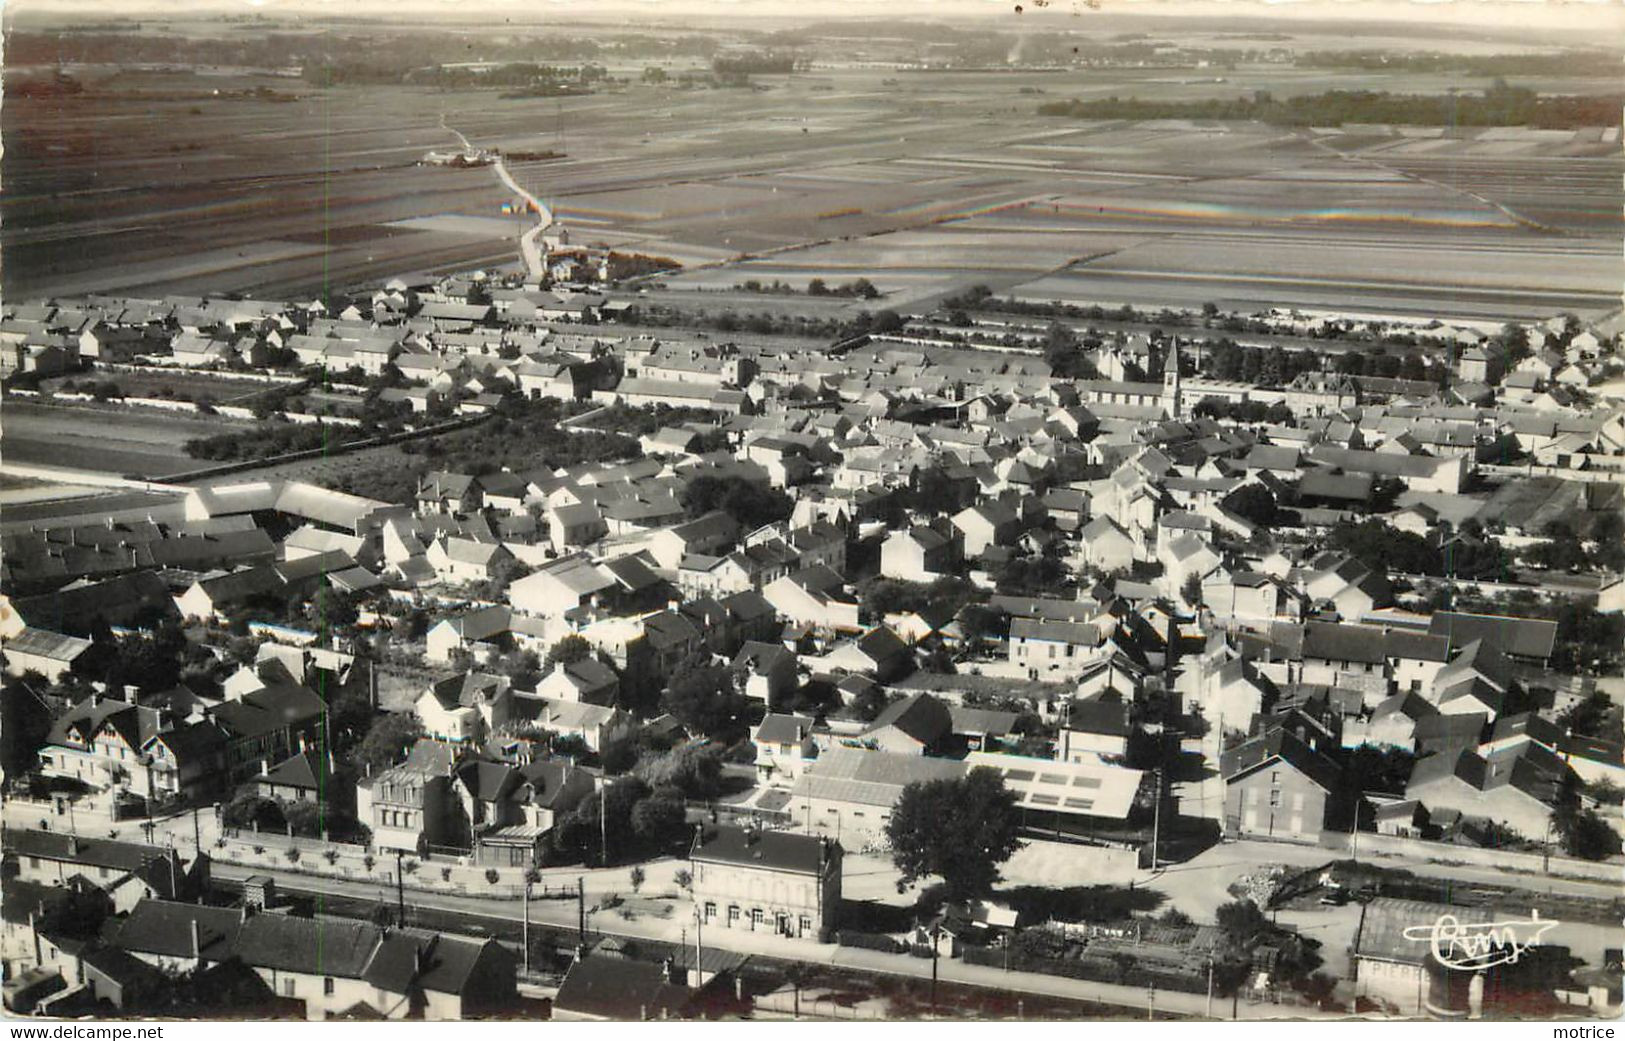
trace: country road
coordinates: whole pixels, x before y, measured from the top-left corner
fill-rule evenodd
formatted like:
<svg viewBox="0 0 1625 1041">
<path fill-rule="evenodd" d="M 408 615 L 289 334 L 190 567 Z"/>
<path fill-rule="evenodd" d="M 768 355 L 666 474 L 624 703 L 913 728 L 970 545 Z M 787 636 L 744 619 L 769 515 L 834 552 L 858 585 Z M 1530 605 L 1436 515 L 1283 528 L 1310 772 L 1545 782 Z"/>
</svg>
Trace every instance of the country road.
<svg viewBox="0 0 1625 1041">
<path fill-rule="evenodd" d="M 540 199 L 518 184 L 506 167 L 503 159 L 499 156 L 495 159 L 494 168 L 499 178 L 509 190 L 525 199 L 538 215 L 538 223 L 520 237 L 520 251 L 530 277 L 539 281 L 545 273 L 545 259 L 539 244 L 540 237 L 554 222 L 554 214 Z M 443 127 L 457 137 L 466 151 L 473 151 L 474 147 L 465 135 L 442 122 Z"/>
</svg>

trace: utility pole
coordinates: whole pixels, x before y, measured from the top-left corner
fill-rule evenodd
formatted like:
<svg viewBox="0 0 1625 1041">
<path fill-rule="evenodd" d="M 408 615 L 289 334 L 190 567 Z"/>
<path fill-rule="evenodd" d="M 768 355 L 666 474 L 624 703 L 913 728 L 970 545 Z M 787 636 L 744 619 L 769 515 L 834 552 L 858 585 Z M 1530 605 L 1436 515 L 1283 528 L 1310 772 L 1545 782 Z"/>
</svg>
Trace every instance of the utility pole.
<svg viewBox="0 0 1625 1041">
<path fill-rule="evenodd" d="M 937 1000 L 938 962 L 941 931 L 939 927 L 933 927 L 930 934 L 932 941 L 932 974 L 930 996 L 931 1015 L 933 1019 L 939 1018 Z"/>
<path fill-rule="evenodd" d="M 397 868 L 396 872 L 397 904 L 397 925 L 401 928 L 405 928 L 406 918 L 404 899 L 404 886 L 402 866 L 402 851 L 396 849 Z"/>
<path fill-rule="evenodd" d="M 1214 972 L 1213 959 L 1210 953 L 1208 957 L 1207 974 L 1206 1018 L 1212 1019 L 1213 1015 L 1213 994 Z"/>
<path fill-rule="evenodd" d="M 1160 814 L 1163 797 L 1163 771 L 1161 765 L 1156 768 L 1155 781 L 1154 814 L 1150 869 L 1154 874 L 1157 868 L 1159 857 L 1160 823 Z"/>
<path fill-rule="evenodd" d="M 529 919 L 529 914 L 528 910 L 530 897 L 531 883 L 527 876 L 523 882 L 522 903 L 522 964 L 524 973 L 528 976 L 530 968 Z"/>
<path fill-rule="evenodd" d="M 192 820 L 194 828 L 194 841 L 197 852 L 202 853 L 199 817 L 199 807 L 194 804 L 192 814 Z"/>
<path fill-rule="evenodd" d="M 1147 1011 L 1147 1018 L 1149 1022 L 1154 1019 L 1154 1011 L 1155 991 L 1154 987 L 1147 987 L 1147 998 L 1148 1002 Z"/>
<path fill-rule="evenodd" d="M 1351 860 L 1357 862 L 1358 858 L 1357 847 L 1358 847 L 1359 817 L 1361 798 L 1361 792 L 1355 791 L 1353 798 L 1353 807 L 1351 829 Z"/>
<path fill-rule="evenodd" d="M 586 915 L 584 897 L 584 878 L 578 877 L 578 934 L 580 943 L 585 946 L 586 940 Z"/>
<path fill-rule="evenodd" d="M 694 909 L 696 925 L 696 953 L 695 974 L 696 986 L 703 982 L 703 957 L 702 934 L 703 914 L 700 906 L 697 902 Z"/>
<path fill-rule="evenodd" d="M 607 868 L 609 864 L 607 849 L 607 778 L 600 778 L 600 814 L 601 848 L 602 865 Z"/>
</svg>

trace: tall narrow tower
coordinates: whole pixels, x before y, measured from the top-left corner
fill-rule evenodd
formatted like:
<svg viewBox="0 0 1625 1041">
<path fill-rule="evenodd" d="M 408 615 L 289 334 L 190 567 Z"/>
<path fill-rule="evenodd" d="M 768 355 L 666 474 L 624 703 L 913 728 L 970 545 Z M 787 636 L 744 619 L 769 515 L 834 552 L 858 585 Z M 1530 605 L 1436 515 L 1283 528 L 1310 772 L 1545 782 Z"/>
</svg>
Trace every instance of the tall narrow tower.
<svg viewBox="0 0 1625 1041">
<path fill-rule="evenodd" d="M 1164 364 L 1162 402 L 1162 407 L 1169 418 L 1177 420 L 1183 418 L 1183 405 L 1180 370 L 1180 358 L 1177 338 L 1171 338 L 1169 352 Z"/>
</svg>

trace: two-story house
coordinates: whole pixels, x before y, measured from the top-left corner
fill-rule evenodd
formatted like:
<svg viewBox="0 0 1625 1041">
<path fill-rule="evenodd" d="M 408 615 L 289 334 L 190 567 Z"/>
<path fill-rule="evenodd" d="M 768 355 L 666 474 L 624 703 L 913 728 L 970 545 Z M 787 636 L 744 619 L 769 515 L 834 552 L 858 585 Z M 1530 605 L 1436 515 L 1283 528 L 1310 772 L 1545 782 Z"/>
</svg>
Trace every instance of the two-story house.
<svg viewBox="0 0 1625 1041">
<path fill-rule="evenodd" d="M 835 926 L 841 897 L 843 847 L 828 838 L 788 832 L 706 825 L 698 832 L 690 851 L 692 898 L 704 927 L 768 933 L 776 936 L 826 943 Z"/>
</svg>

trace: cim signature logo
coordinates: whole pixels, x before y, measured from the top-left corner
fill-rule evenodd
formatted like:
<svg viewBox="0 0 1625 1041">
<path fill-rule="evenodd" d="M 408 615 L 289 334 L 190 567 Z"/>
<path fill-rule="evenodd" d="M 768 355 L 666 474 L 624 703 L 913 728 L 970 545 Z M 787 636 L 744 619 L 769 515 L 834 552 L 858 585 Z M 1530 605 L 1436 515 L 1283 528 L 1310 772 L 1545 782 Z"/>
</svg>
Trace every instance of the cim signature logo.
<svg viewBox="0 0 1625 1041">
<path fill-rule="evenodd" d="M 1429 942 L 1434 958 L 1445 967 L 1464 970 L 1477 970 L 1517 962 L 1528 949 L 1539 946 L 1542 935 L 1560 923 L 1555 920 L 1542 920 L 1536 910 L 1528 918 L 1479 923 L 1462 923 L 1453 915 L 1443 914 L 1431 925 L 1407 927 L 1403 934 L 1408 940 Z"/>
</svg>

